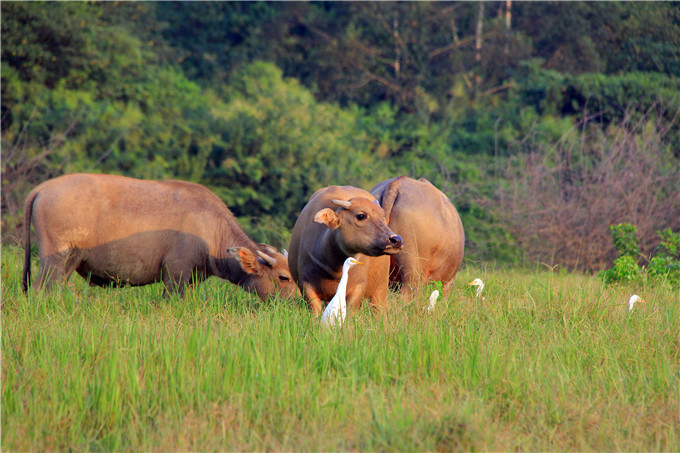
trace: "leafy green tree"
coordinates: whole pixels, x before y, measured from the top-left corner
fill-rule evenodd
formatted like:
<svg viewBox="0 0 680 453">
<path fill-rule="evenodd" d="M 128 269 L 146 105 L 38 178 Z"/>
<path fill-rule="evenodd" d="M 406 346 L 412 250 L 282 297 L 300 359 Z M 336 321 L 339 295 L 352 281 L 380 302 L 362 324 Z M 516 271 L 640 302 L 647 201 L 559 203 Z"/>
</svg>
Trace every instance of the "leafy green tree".
<svg viewBox="0 0 680 453">
<path fill-rule="evenodd" d="M 3 20 L 2 62 L 16 71 L 21 81 L 39 83 L 51 89 L 60 84 L 63 88 L 91 91 L 100 98 L 125 98 L 126 94 L 119 82 L 125 82 L 142 73 L 151 64 L 157 63 L 156 51 L 163 45 L 153 42 L 153 27 L 144 27 L 149 17 L 151 4 L 146 3 L 132 4 L 123 2 L 105 3 L 66 2 L 4 2 L 2 6 Z M 146 32 L 138 34 L 130 32 L 136 26 Z M 7 101 L 3 89 L 3 105 Z M 130 16 L 138 20 L 130 22 Z"/>
<path fill-rule="evenodd" d="M 148 5 L 122 4 L 118 10 L 114 5 L 91 3 L 33 3 L 3 2 L 2 120 L 3 176 L 3 220 L 7 211 L 14 218 L 24 196 L 32 185 L 65 172 L 86 171 L 117 173 L 149 178 L 176 178 L 200 180 L 213 144 L 218 136 L 212 132 L 212 119 L 208 99 L 198 86 L 172 67 L 161 66 L 153 51 L 164 46 L 145 39 L 154 32 L 132 33 L 135 29 L 120 18 L 123 12 L 149 17 Z"/>
<path fill-rule="evenodd" d="M 3 39 L 3 141 L 10 145 L 20 136 L 26 146 L 43 147 L 57 135 L 68 131 L 69 139 L 48 156 L 56 174 L 65 171 L 103 171 L 155 178 L 176 177 L 199 180 L 211 147 L 209 103 L 198 86 L 170 67 L 160 67 L 153 51 L 164 46 L 152 42 L 153 31 L 134 34 L 121 17 L 127 13 L 138 19 L 137 24 L 148 22 L 151 5 L 78 3 L 31 3 L 9 2 L 2 6 L 7 39 Z"/>
<path fill-rule="evenodd" d="M 375 172 L 377 160 L 368 150 L 368 141 L 357 127 L 358 111 L 344 110 L 334 105 L 316 102 L 311 92 L 292 79 L 283 78 L 282 71 L 272 64 L 259 62 L 248 65 L 229 80 L 225 103 L 213 103 L 213 114 L 219 121 L 216 127 L 222 131 L 221 144 L 215 146 L 210 156 L 205 179 L 239 216 L 258 217 L 265 215 L 285 218 L 289 228 L 308 199 L 315 190 L 331 184 L 350 184 L 365 188 L 366 182 Z"/>
<path fill-rule="evenodd" d="M 606 57 L 606 73 L 634 72 L 639 71 L 654 72 L 677 77 L 680 73 L 680 4 L 676 2 L 622 2 L 615 4 L 603 4 L 609 11 L 610 16 L 614 11 L 618 20 L 606 28 L 599 29 L 603 39 L 599 40 L 600 53 Z"/>
</svg>

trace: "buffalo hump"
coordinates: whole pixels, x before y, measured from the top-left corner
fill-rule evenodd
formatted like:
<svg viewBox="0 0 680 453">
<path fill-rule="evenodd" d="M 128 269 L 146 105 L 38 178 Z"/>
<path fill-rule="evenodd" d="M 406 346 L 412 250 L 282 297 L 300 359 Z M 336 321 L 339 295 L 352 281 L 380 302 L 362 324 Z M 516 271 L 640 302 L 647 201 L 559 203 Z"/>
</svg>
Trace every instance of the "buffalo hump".
<svg viewBox="0 0 680 453">
<path fill-rule="evenodd" d="M 444 295 L 448 294 L 463 260 L 465 236 L 461 220 L 456 209 L 446 195 L 424 178 L 417 180 L 403 176 L 381 182 L 370 191 L 380 203 L 385 211 L 389 227 L 402 236 L 405 244 L 402 252 L 392 257 L 390 268 L 390 279 L 392 283 L 399 284 L 404 291 L 410 292 L 415 286 L 433 281 L 441 281 L 444 286 Z"/>
</svg>

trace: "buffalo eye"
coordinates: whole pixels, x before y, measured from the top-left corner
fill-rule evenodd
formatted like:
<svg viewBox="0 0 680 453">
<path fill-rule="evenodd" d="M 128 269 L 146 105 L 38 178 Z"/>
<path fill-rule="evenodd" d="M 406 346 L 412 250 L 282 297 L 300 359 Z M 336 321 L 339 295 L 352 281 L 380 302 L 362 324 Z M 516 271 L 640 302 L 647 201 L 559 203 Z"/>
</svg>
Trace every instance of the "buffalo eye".
<svg viewBox="0 0 680 453">
<path fill-rule="evenodd" d="M 280 275 L 279 278 L 279 280 L 283 282 L 287 282 L 291 280 L 286 276 L 284 275 Z"/>
<path fill-rule="evenodd" d="M 357 220 L 361 221 L 365 220 L 367 216 L 365 214 L 361 213 L 356 216 Z"/>
</svg>

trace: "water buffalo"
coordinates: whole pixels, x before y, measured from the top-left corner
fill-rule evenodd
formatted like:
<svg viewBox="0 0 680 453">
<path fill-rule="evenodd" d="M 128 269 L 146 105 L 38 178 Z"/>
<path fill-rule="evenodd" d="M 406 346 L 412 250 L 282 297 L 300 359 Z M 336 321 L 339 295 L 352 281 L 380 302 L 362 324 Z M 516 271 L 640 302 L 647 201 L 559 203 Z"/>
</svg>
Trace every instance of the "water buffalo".
<svg viewBox="0 0 680 453">
<path fill-rule="evenodd" d="M 386 224 L 384 212 L 372 195 L 364 190 L 349 186 L 331 186 L 316 191 L 303 209 L 292 231 L 289 260 L 291 273 L 310 305 L 311 310 L 318 315 L 322 310 L 322 301 L 329 301 L 336 292 L 341 276 L 343 263 L 350 255 L 367 265 L 351 268 L 349 275 L 347 294 L 347 305 L 352 308 L 358 307 L 363 297 L 368 297 L 373 308 L 385 308 L 387 300 L 389 265 L 389 255 L 399 252 L 403 246 L 401 237 L 393 232 Z"/>
<path fill-rule="evenodd" d="M 415 285 L 432 281 L 441 281 L 444 286 L 444 295 L 448 294 L 463 260 L 465 236 L 462 223 L 455 207 L 447 197 L 426 179 L 415 180 L 405 176 L 384 181 L 375 186 L 371 191 L 385 211 L 389 227 L 404 238 L 404 248 L 402 252 L 391 257 L 390 278 L 391 283 L 399 283 L 406 294 L 410 293 Z"/>
<path fill-rule="evenodd" d="M 36 289 L 43 287 L 49 288 L 56 279 L 66 281 L 74 270 L 94 285 L 144 285 L 160 281 L 165 285 L 165 294 L 178 292 L 183 296 L 185 288 L 214 275 L 239 285 L 265 299 L 277 292 L 286 297 L 300 294 L 288 269 L 287 258 L 270 246 L 253 242 L 239 226 L 230 210 L 217 196 L 204 186 L 184 181 L 149 181 L 111 175 L 85 174 L 69 174 L 46 181 L 31 191 L 25 202 L 25 261 L 23 275 L 23 290 L 27 292 L 30 279 L 30 238 L 31 220 L 36 231 L 40 260 Z"/>
</svg>

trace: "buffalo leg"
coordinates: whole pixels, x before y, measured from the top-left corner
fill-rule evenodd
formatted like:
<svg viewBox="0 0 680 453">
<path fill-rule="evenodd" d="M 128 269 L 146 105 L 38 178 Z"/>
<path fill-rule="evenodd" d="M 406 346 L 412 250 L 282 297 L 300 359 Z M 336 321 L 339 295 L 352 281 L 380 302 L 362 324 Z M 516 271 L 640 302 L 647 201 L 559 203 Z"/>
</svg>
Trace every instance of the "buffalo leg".
<svg viewBox="0 0 680 453">
<path fill-rule="evenodd" d="M 66 282 L 77 266 L 78 262 L 78 258 L 73 251 L 63 252 L 40 258 L 40 264 L 37 279 L 36 290 L 43 288 L 49 291 L 55 281 L 61 281 Z"/>
<path fill-rule="evenodd" d="M 190 286 L 192 281 L 190 275 L 188 278 L 181 272 L 175 274 L 165 265 L 163 269 L 162 281 L 164 285 L 163 297 L 166 298 L 176 293 L 179 293 L 180 297 L 184 297 L 186 286 Z"/>
<path fill-rule="evenodd" d="M 443 292 L 442 296 L 445 298 L 447 298 L 453 286 L 455 280 L 455 276 L 443 285 Z"/>
<path fill-rule="evenodd" d="M 425 272 L 418 256 L 411 256 L 404 254 L 397 261 L 400 270 L 401 282 L 401 291 L 405 298 L 410 297 L 413 293 L 423 282 L 427 281 L 428 276 L 422 274 Z"/>
<path fill-rule="evenodd" d="M 205 273 L 197 270 L 178 265 L 179 261 L 172 260 L 162 266 L 162 281 L 165 287 L 163 297 L 167 297 L 172 294 L 179 293 L 180 297 L 184 297 L 187 288 L 191 288 L 205 279 Z"/>
<path fill-rule="evenodd" d="M 310 306 L 312 313 L 317 314 L 315 315 L 321 314 L 322 310 L 323 304 L 321 299 L 311 285 L 307 283 L 304 283 L 303 286 L 304 297 L 306 298 Z"/>
<path fill-rule="evenodd" d="M 365 285 L 355 285 L 348 289 L 346 298 L 349 311 L 354 312 L 360 307 L 366 290 Z M 375 305 L 372 303 L 370 304 L 373 306 Z"/>
</svg>

